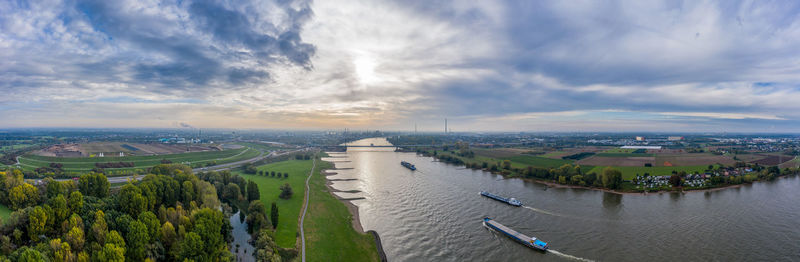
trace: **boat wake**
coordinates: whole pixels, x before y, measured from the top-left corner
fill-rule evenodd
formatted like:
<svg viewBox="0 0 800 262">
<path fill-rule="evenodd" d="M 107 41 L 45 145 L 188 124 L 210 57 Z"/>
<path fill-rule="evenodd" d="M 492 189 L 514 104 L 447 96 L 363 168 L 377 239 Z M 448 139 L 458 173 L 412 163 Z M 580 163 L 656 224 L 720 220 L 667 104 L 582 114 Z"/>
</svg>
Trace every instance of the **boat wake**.
<svg viewBox="0 0 800 262">
<path fill-rule="evenodd" d="M 548 253 L 549 252 L 562 257 L 578 261 L 591 262 L 593 262 L 593 260 L 582 258 L 574 256 L 567 254 L 562 253 L 556 250 L 550 249 L 548 249 Z"/>
<path fill-rule="evenodd" d="M 554 216 L 563 217 L 565 216 L 563 215 L 545 210 L 534 208 L 535 207 L 525 206 L 524 205 L 521 207 L 540 213 Z"/>
</svg>

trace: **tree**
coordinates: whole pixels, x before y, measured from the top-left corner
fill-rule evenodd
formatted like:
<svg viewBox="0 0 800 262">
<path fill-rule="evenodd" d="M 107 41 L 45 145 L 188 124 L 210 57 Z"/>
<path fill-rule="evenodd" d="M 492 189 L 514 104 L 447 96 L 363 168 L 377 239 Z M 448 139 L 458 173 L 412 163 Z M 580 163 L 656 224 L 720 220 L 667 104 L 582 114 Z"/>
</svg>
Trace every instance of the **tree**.
<svg viewBox="0 0 800 262">
<path fill-rule="evenodd" d="M 72 227 L 66 235 L 66 240 L 70 245 L 72 247 L 77 251 L 83 250 L 83 246 L 85 242 L 84 233 L 82 229 L 78 227 Z"/>
<path fill-rule="evenodd" d="M 91 235 L 94 241 L 95 241 L 101 245 L 105 245 L 106 235 L 108 234 L 108 230 L 107 223 L 105 219 L 105 213 L 101 210 L 95 211 L 95 218 L 94 222 L 91 227 Z"/>
<path fill-rule="evenodd" d="M 121 262 L 125 261 L 124 253 L 125 255 L 125 248 L 113 244 L 107 243 L 100 251 L 95 254 L 95 261 Z"/>
<path fill-rule="evenodd" d="M 155 214 L 149 211 L 145 211 L 139 215 L 138 220 L 141 222 L 147 227 L 147 231 L 149 235 L 149 239 L 159 239 L 159 232 L 161 227 L 159 219 L 157 218 Z"/>
<path fill-rule="evenodd" d="M 39 198 L 38 188 L 26 183 L 23 183 L 12 188 L 9 193 L 9 199 L 10 207 L 15 210 L 27 207 L 33 205 L 37 203 Z"/>
<path fill-rule="evenodd" d="M 39 239 L 39 235 L 42 235 L 46 233 L 46 227 L 48 218 L 47 214 L 44 209 L 40 206 L 36 206 L 29 214 L 29 223 L 28 230 L 29 236 L 31 240 L 36 241 Z"/>
<path fill-rule="evenodd" d="M 62 183 L 58 181 L 56 181 L 51 178 L 49 178 L 45 179 L 46 183 L 46 192 L 47 198 L 51 198 L 55 197 L 60 194 L 67 194 L 66 189 Z"/>
<path fill-rule="evenodd" d="M 174 227 L 169 221 L 166 221 L 162 226 L 160 232 L 160 239 L 163 244 L 168 248 L 172 246 L 177 237 Z"/>
<path fill-rule="evenodd" d="M 289 174 L 290 173 L 284 173 L 284 178 L 288 178 Z"/>
<path fill-rule="evenodd" d="M 57 262 L 67 262 L 73 260 L 73 255 L 69 244 L 60 240 L 62 239 L 52 239 L 50 242 L 50 249 L 53 250 L 52 261 Z"/>
<path fill-rule="evenodd" d="M 279 216 L 278 208 L 276 202 L 272 202 L 271 204 L 270 217 L 273 228 L 277 228 Z"/>
<path fill-rule="evenodd" d="M 287 183 L 285 184 L 279 188 L 281 192 L 279 196 L 280 198 L 285 199 L 289 199 L 292 197 L 293 193 L 291 186 Z"/>
<path fill-rule="evenodd" d="M 79 188 L 80 192 L 86 195 L 102 198 L 109 195 L 109 191 L 110 185 L 105 175 L 101 173 L 95 173 L 93 172 L 86 175 L 81 176 L 79 180 Z"/>
<path fill-rule="evenodd" d="M 107 235 L 106 240 L 106 244 L 111 244 L 116 245 L 116 246 L 125 248 L 126 246 L 126 242 L 118 232 L 114 230 L 111 230 Z"/>
<path fill-rule="evenodd" d="M 621 186 L 622 178 L 621 172 L 619 170 L 608 167 L 603 170 L 603 172 L 601 175 L 600 180 L 602 181 L 603 187 L 611 189 L 616 189 L 620 187 Z"/>
<path fill-rule="evenodd" d="M 38 262 L 45 261 L 46 256 L 45 256 L 35 249 L 30 248 L 26 247 L 22 247 L 25 249 L 20 252 L 20 255 L 17 261 L 22 262 Z"/>
<path fill-rule="evenodd" d="M 195 222 L 192 232 L 200 236 L 204 245 L 203 251 L 210 257 L 218 257 L 229 251 L 227 251 L 226 244 L 223 240 L 223 235 L 222 233 L 224 217 L 222 212 L 208 208 L 203 208 L 195 213 L 193 217 Z"/>
<path fill-rule="evenodd" d="M 195 198 L 195 191 L 194 184 L 190 181 L 184 181 L 181 186 L 182 200 L 184 203 L 188 203 L 194 200 Z"/>
<path fill-rule="evenodd" d="M 81 210 L 83 206 L 83 196 L 80 192 L 76 191 L 75 191 L 70 194 L 68 201 L 68 204 L 69 208 L 72 213 L 80 213 Z"/>
<path fill-rule="evenodd" d="M 131 258 L 134 261 L 144 261 L 145 255 L 146 247 L 150 240 L 147 226 L 143 223 L 139 221 L 132 221 L 129 226 L 129 231 L 126 236 L 125 241 L 127 245 L 127 257 Z"/>
<path fill-rule="evenodd" d="M 502 168 L 507 170 L 511 169 L 511 161 L 509 160 L 503 160 L 502 164 Z"/>
<path fill-rule="evenodd" d="M 184 239 L 181 244 L 181 249 L 180 258 L 185 261 L 186 260 L 200 260 L 203 254 L 203 250 L 204 246 L 203 241 L 199 234 L 193 232 L 189 232 Z"/>
<path fill-rule="evenodd" d="M 275 171 L 271 171 L 271 176 L 274 177 L 275 177 L 276 173 Z"/>
<path fill-rule="evenodd" d="M 672 174 L 670 177 L 669 181 L 672 186 L 675 187 L 680 187 L 681 185 L 681 176 L 677 174 Z"/>
<path fill-rule="evenodd" d="M 248 228 L 248 232 L 252 234 L 252 233 L 256 232 L 262 228 L 269 226 L 269 221 L 267 221 L 266 213 L 266 209 L 261 201 L 251 201 L 248 208 L 246 217 Z"/>
<path fill-rule="evenodd" d="M 70 213 L 71 213 L 67 205 L 67 201 L 64 195 L 60 194 L 53 198 L 52 197 L 51 203 L 50 203 L 53 209 L 54 213 L 54 217 L 55 221 L 65 221 Z"/>
<path fill-rule="evenodd" d="M 129 183 L 122 187 L 118 196 L 120 206 L 122 211 L 128 214 L 132 217 L 138 217 L 138 215 L 146 209 L 147 205 L 147 201 L 142 195 L 140 188 L 130 183 Z"/>
<path fill-rule="evenodd" d="M 257 184 L 251 180 L 248 180 L 247 185 L 247 200 L 250 201 L 256 200 L 260 199 L 260 193 Z"/>
<path fill-rule="evenodd" d="M 228 200 L 231 201 L 236 201 L 239 199 L 240 195 L 240 189 L 238 185 L 233 183 L 230 183 L 225 186 L 223 197 Z"/>
</svg>

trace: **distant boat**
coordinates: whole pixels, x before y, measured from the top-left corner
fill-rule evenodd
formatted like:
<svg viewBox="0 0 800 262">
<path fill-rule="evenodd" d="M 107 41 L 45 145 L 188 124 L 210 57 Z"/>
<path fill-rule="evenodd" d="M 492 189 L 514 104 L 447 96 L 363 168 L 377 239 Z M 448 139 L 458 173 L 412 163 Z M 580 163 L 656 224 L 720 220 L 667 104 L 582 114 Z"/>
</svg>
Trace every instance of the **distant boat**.
<svg viewBox="0 0 800 262">
<path fill-rule="evenodd" d="M 483 220 L 484 225 L 497 231 L 502 233 L 510 238 L 519 242 L 526 246 L 542 251 L 546 251 L 549 247 L 547 243 L 540 240 L 535 237 L 530 237 L 507 227 L 499 223 L 488 217 L 485 217 Z"/>
<path fill-rule="evenodd" d="M 485 191 L 480 191 L 480 195 L 502 202 L 506 203 L 513 206 L 518 206 L 516 207 L 523 206 L 521 202 L 514 198 L 507 198 L 490 193 Z"/>
<path fill-rule="evenodd" d="M 416 169 L 415 165 L 414 165 L 410 163 L 405 161 L 401 161 L 401 165 L 413 171 L 417 170 Z"/>
</svg>

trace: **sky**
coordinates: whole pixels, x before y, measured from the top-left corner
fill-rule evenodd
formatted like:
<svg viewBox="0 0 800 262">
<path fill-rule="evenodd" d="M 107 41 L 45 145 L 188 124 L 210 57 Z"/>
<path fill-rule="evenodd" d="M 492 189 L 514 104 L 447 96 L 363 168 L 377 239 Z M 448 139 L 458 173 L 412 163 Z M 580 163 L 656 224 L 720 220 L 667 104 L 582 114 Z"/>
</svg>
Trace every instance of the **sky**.
<svg viewBox="0 0 800 262">
<path fill-rule="evenodd" d="M 109 127 L 295 129 L 362 129 L 442 131 L 446 117 L 451 131 L 556 131 L 579 132 L 605 131 L 722 132 L 800 132 L 800 1 L 431 1 L 326 1 L 286 0 L 249 1 L 55 0 L 25 1 L 0 1 L 0 113 L 0 127 Z"/>
</svg>

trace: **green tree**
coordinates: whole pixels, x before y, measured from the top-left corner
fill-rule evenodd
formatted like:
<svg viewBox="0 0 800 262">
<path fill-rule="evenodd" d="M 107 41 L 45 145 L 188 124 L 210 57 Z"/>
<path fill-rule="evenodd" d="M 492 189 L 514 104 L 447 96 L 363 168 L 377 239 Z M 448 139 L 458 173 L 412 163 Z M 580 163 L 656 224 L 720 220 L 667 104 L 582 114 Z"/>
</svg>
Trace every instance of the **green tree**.
<svg viewBox="0 0 800 262">
<path fill-rule="evenodd" d="M 251 180 L 248 180 L 247 185 L 247 199 L 249 202 L 251 201 L 260 199 L 260 193 L 257 184 Z"/>
<path fill-rule="evenodd" d="M 72 247 L 77 251 L 83 250 L 83 246 L 85 242 L 84 233 L 84 232 L 81 228 L 77 227 L 72 227 L 66 235 L 66 239 L 67 241 L 70 245 Z"/>
<path fill-rule="evenodd" d="M 225 186 L 223 197 L 228 200 L 231 201 L 237 201 L 240 197 L 240 190 L 239 186 L 233 183 L 230 183 Z"/>
<path fill-rule="evenodd" d="M 122 187 L 118 196 L 120 206 L 122 211 L 128 214 L 132 217 L 138 217 L 138 215 L 146 209 L 147 205 L 147 200 L 142 196 L 141 189 L 134 185 L 129 183 Z M 130 248 L 128 250 L 130 253 Z"/>
<path fill-rule="evenodd" d="M 168 221 L 162 225 L 160 232 L 160 239 L 163 244 L 168 248 L 172 246 L 177 237 L 174 227 L 169 221 Z"/>
<path fill-rule="evenodd" d="M 159 239 L 159 232 L 161 227 L 160 222 L 156 215 L 149 211 L 145 211 L 139 215 L 138 220 L 146 225 L 148 234 L 150 239 Z"/>
<path fill-rule="evenodd" d="M 183 203 L 188 203 L 194 200 L 195 198 L 195 191 L 194 184 L 190 181 L 184 181 L 181 188 L 182 198 Z"/>
<path fill-rule="evenodd" d="M 119 233 L 115 230 L 111 230 L 107 235 L 106 240 L 106 244 L 111 244 L 116 245 L 116 246 L 125 248 L 126 247 L 126 243 L 125 241 Z"/>
<path fill-rule="evenodd" d="M 81 210 L 83 206 L 83 194 L 77 191 L 75 191 L 70 194 L 68 201 L 68 204 L 69 208 L 72 213 L 80 213 Z"/>
<path fill-rule="evenodd" d="M 26 247 L 22 247 L 25 249 L 20 253 L 20 255 L 17 261 L 20 262 L 38 262 L 47 261 L 45 255 L 35 249 L 30 248 Z"/>
<path fill-rule="evenodd" d="M 9 201 L 12 209 L 19 209 L 34 205 L 38 202 L 39 196 L 38 188 L 26 183 L 13 187 L 10 191 L 9 194 Z"/>
<path fill-rule="evenodd" d="M 51 198 L 55 197 L 60 194 L 62 194 L 66 195 L 67 191 L 65 187 L 61 182 L 53 180 L 52 178 L 47 178 L 45 179 L 46 185 L 46 192 L 47 198 Z"/>
<path fill-rule="evenodd" d="M 202 260 L 204 245 L 203 241 L 200 235 L 193 232 L 189 232 L 181 243 L 181 250 L 180 257 L 182 261 L 191 260 L 195 261 Z"/>
<path fill-rule="evenodd" d="M 92 225 L 91 230 L 93 240 L 101 245 L 105 245 L 106 235 L 108 234 L 108 230 L 107 223 L 105 219 L 105 213 L 101 210 L 97 210 L 95 214 L 95 219 Z"/>
<path fill-rule="evenodd" d="M 134 221 L 130 223 L 127 235 L 126 236 L 125 242 L 127 245 L 127 256 L 134 261 L 143 261 L 145 257 L 146 247 L 150 240 L 147 226 L 143 223 L 139 221 Z"/>
<path fill-rule="evenodd" d="M 269 221 L 267 221 L 266 212 L 266 208 L 261 201 L 251 201 L 247 211 L 246 221 L 247 219 L 248 231 L 250 233 L 256 232 L 263 227 L 269 226 Z"/>
<path fill-rule="evenodd" d="M 51 207 L 53 208 L 55 221 L 65 221 L 71 212 L 67 205 L 67 201 L 64 195 L 59 194 L 51 200 Z"/>
<path fill-rule="evenodd" d="M 228 252 L 226 249 L 226 243 L 223 241 L 222 226 L 224 219 L 223 214 L 219 211 L 208 208 L 204 208 L 195 213 L 193 217 L 195 222 L 194 227 L 192 231 L 200 236 L 204 244 L 204 250 L 212 257 L 218 257 L 223 252 Z"/>
<path fill-rule="evenodd" d="M 279 216 L 278 208 L 276 202 L 272 202 L 271 204 L 270 217 L 273 228 L 277 228 Z"/>
<path fill-rule="evenodd" d="M 36 241 L 39 239 L 39 235 L 42 235 L 46 233 L 46 228 L 48 217 L 45 209 L 40 206 L 36 206 L 29 214 L 29 223 L 28 230 L 29 236 L 31 240 Z"/>
<path fill-rule="evenodd" d="M 279 187 L 281 192 L 279 196 L 280 198 L 285 199 L 289 199 L 292 197 L 293 193 L 291 186 L 287 183 Z"/>
<path fill-rule="evenodd" d="M 502 164 L 502 168 L 508 170 L 512 169 L 511 168 L 511 161 L 509 160 L 503 160 Z"/>
<path fill-rule="evenodd" d="M 125 248 L 113 244 L 107 243 L 100 251 L 95 254 L 95 261 L 121 262 L 125 262 Z"/>
<path fill-rule="evenodd" d="M 81 176 L 78 182 L 79 186 L 78 187 L 81 193 L 85 195 L 103 198 L 109 195 L 109 191 L 110 185 L 105 175 L 101 173 L 97 173 L 91 172 L 91 173 Z"/>
<path fill-rule="evenodd" d="M 612 167 L 608 167 L 604 169 L 600 179 L 602 180 L 603 187 L 611 189 L 617 189 L 621 186 L 622 180 L 622 176 L 620 171 L 616 169 L 610 168 Z"/>
</svg>

